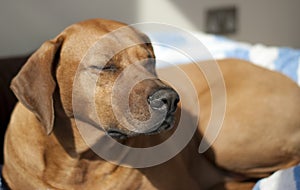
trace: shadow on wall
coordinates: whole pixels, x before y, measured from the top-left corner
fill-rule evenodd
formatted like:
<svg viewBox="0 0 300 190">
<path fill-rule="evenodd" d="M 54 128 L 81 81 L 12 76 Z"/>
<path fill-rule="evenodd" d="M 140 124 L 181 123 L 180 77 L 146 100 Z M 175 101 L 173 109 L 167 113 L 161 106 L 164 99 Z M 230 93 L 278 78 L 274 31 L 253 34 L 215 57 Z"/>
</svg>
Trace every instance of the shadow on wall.
<svg viewBox="0 0 300 190">
<path fill-rule="evenodd" d="M 54 37 L 66 27 L 76 22 L 92 18 L 103 18 L 121 21 L 128 23 L 132 23 L 136 22 L 137 15 L 136 10 L 137 0 L 124 1 L 114 0 L 107 1 L 101 0 L 80 1 L 78 0 L 66 0 L 62 1 L 56 0 L 50 1 L 28 0 L 24 1 L 12 0 L 2 0 L 0 8 L 0 23 L 1 27 L 0 34 L 0 57 L 19 55 L 26 54 L 33 51 L 40 46 L 42 42 Z"/>
</svg>

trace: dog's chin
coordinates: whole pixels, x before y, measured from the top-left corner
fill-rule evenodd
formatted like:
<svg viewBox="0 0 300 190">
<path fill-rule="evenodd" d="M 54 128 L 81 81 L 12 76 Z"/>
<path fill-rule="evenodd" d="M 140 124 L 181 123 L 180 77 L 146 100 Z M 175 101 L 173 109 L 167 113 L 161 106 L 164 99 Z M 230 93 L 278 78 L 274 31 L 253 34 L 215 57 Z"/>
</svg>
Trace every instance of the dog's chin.
<svg viewBox="0 0 300 190">
<path fill-rule="evenodd" d="M 169 129 L 173 128 L 174 124 L 173 120 L 172 122 L 168 122 L 165 120 L 158 128 L 152 131 L 146 132 L 148 133 L 142 133 L 145 135 L 153 135 L 161 133 L 161 132 L 171 130 Z"/>
<path fill-rule="evenodd" d="M 113 139 L 120 140 L 126 139 L 131 135 L 124 133 L 126 132 L 121 132 L 120 130 L 112 129 L 108 129 L 110 130 L 106 130 L 108 131 L 106 132 L 108 136 L 112 137 Z"/>
<path fill-rule="evenodd" d="M 167 131 L 173 128 L 175 122 L 174 117 L 174 115 L 170 115 L 164 120 L 160 126 L 154 127 L 154 129 L 143 133 L 129 132 L 125 132 L 118 129 L 109 129 L 106 131 L 107 135 L 108 135 L 113 138 L 117 140 L 121 140 L 137 136 L 142 135 L 155 135 L 160 133 L 164 131 Z"/>
</svg>

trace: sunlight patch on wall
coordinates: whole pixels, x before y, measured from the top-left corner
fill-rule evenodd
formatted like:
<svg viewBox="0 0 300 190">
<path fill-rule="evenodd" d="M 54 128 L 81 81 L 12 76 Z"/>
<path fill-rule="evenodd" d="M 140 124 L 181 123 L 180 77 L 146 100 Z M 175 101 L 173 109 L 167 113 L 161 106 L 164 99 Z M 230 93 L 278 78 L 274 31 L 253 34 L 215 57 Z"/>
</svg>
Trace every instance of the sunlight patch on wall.
<svg viewBox="0 0 300 190">
<path fill-rule="evenodd" d="M 197 28 L 181 11 L 179 8 L 174 5 L 172 1 L 168 1 L 154 0 L 151 1 L 147 0 L 141 0 L 136 2 L 138 3 L 137 7 L 137 10 L 138 22 L 156 22 L 169 24 L 174 25 L 183 29 L 190 30 L 196 30 Z"/>
</svg>

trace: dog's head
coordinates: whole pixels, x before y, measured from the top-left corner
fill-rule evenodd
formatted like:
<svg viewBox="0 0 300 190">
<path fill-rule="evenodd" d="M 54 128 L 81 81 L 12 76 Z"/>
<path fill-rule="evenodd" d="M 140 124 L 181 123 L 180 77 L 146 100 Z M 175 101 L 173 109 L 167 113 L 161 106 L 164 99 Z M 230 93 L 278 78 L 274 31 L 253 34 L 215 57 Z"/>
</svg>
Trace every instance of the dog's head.
<svg viewBox="0 0 300 190">
<path fill-rule="evenodd" d="M 12 81 L 11 88 L 22 103 L 35 114 L 48 134 L 53 130 L 55 117 L 61 112 L 55 106 L 55 94 L 58 94 L 64 114 L 70 118 L 77 117 L 84 122 L 94 125 L 99 125 L 110 135 L 114 137 L 130 137 L 141 133 L 146 134 L 156 133 L 169 128 L 173 125 L 174 115 L 179 99 L 178 94 L 169 86 L 158 79 L 155 70 L 155 57 L 150 41 L 147 36 L 129 27 L 122 29 L 126 25 L 112 21 L 95 19 L 72 25 L 66 29 L 54 39 L 46 42 L 32 55 L 16 77 Z M 74 113 L 74 105 L 79 106 L 79 110 Z M 122 48 L 122 44 L 133 44 Z"/>
</svg>

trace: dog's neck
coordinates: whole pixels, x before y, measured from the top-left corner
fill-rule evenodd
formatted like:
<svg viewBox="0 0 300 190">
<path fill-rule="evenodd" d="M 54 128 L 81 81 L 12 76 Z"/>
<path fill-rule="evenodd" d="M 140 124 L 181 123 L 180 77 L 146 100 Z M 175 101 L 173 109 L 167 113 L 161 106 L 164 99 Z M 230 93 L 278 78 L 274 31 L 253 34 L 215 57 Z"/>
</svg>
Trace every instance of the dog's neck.
<svg viewBox="0 0 300 190">
<path fill-rule="evenodd" d="M 63 180 L 64 185 L 73 184 L 82 184 L 82 186 L 86 186 L 87 179 L 91 180 L 95 178 L 94 173 L 98 173 L 97 176 L 106 176 L 107 180 L 115 176 L 119 176 L 108 183 L 111 183 L 119 185 L 120 178 L 127 178 L 131 176 L 128 180 L 128 184 L 139 186 L 155 188 L 152 186 L 164 187 L 168 190 L 168 183 L 160 178 L 157 174 L 159 173 L 163 173 L 163 175 L 169 176 L 168 179 L 176 181 L 176 175 L 171 175 L 179 171 L 185 174 L 181 175 L 186 177 L 180 180 L 187 182 L 184 184 L 190 184 L 190 189 L 197 187 L 201 183 L 209 185 L 221 179 L 221 178 L 217 170 L 202 156 L 197 153 L 197 148 L 198 142 L 195 137 L 183 151 L 166 163 L 154 167 L 139 169 L 129 168 L 113 164 L 103 159 L 93 152 L 83 139 L 75 126 L 72 118 L 67 124 L 65 119 L 59 124 L 64 127 L 57 127 L 54 129 L 52 138 L 55 138 L 59 150 L 64 156 L 60 155 L 61 159 L 51 159 L 47 168 L 55 169 L 49 173 L 49 178 L 53 180 L 53 184 L 62 183 L 60 176 L 64 176 L 63 178 L 69 180 Z M 148 147 L 156 145 L 163 141 L 174 132 L 171 130 L 161 134 L 146 136 L 140 136 L 120 141 L 118 142 L 132 147 Z M 61 168 L 54 168 L 49 166 L 60 166 Z M 50 150 L 49 154 L 53 154 L 54 149 Z M 211 180 L 211 176 L 215 176 L 214 180 Z M 74 134 L 69 136 L 63 134 Z M 200 174 L 203 170 L 205 174 Z"/>
<path fill-rule="evenodd" d="M 57 118 L 54 129 L 51 135 L 47 137 L 45 152 L 43 153 L 45 156 L 45 169 L 43 178 L 54 188 L 63 189 L 90 189 L 87 187 L 96 188 L 107 189 L 118 187 L 122 185 L 126 188 L 126 184 L 117 184 L 122 181 L 128 181 L 128 184 L 139 186 L 145 180 L 138 170 L 122 167 L 109 162 L 101 158 L 90 149 L 81 136 L 74 123 L 74 119 L 63 119 Z M 122 180 L 121 179 L 126 177 L 131 176 L 130 178 Z M 100 175 L 101 179 L 98 179 Z M 107 185 L 103 184 L 107 183 Z"/>
</svg>

